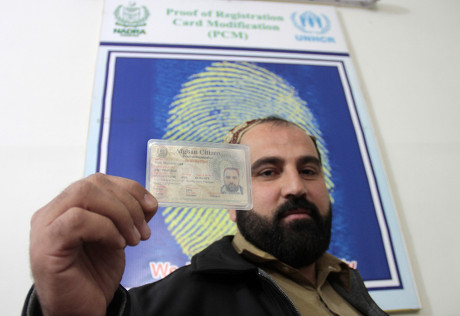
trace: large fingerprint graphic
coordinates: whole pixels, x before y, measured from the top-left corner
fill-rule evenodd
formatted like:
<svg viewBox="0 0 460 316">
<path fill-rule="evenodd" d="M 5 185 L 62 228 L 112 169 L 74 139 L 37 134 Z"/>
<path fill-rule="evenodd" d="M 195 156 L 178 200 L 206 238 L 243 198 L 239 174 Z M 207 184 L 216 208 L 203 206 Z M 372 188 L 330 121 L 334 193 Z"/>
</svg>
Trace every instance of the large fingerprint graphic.
<svg viewBox="0 0 460 316">
<path fill-rule="evenodd" d="M 325 175 L 328 188 L 331 194 L 334 186 L 332 180 L 327 148 L 317 123 L 311 112 L 307 106 L 307 102 L 301 99 L 294 87 L 277 75 L 257 65 L 244 62 L 225 62 L 215 62 L 203 71 L 192 76 L 182 86 L 180 92 L 170 106 L 168 125 L 163 139 L 212 142 L 221 142 L 226 133 L 234 126 L 246 121 L 271 115 L 276 115 L 298 124 L 317 138 L 318 146 L 322 156 Z M 226 210 L 221 210 L 198 208 L 168 207 L 162 212 L 168 229 L 186 255 L 190 257 L 224 235 L 236 233 L 236 226 L 229 218 Z"/>
</svg>

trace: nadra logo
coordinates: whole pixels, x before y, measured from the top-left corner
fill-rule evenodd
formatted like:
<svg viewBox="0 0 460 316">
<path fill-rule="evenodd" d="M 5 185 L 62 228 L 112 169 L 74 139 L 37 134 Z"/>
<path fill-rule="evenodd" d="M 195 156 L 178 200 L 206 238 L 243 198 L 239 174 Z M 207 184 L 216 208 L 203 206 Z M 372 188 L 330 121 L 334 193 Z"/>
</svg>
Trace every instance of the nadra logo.
<svg viewBox="0 0 460 316">
<path fill-rule="evenodd" d="M 310 11 L 306 11 L 300 14 L 296 12 L 292 13 L 291 18 L 292 22 L 297 28 L 303 32 L 307 33 L 318 34 L 323 34 L 327 33 L 330 29 L 330 22 L 327 16 L 323 14 L 316 14 Z"/>
<path fill-rule="evenodd" d="M 114 14 L 116 21 L 116 25 L 121 27 L 114 27 L 114 33 L 117 33 L 123 36 L 138 36 L 141 34 L 147 34 L 143 26 L 146 26 L 146 22 L 150 14 L 148 10 L 145 6 L 136 6 L 136 2 L 131 2 L 126 6 L 120 5 L 115 9 Z"/>
</svg>

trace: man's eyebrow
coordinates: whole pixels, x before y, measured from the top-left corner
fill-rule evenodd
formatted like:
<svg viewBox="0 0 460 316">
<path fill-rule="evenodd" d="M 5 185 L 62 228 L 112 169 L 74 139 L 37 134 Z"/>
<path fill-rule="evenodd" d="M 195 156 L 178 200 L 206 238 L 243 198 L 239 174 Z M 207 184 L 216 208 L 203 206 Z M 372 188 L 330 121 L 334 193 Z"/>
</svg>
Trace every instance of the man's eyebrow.
<svg viewBox="0 0 460 316">
<path fill-rule="evenodd" d="M 255 170 L 265 165 L 279 165 L 284 163 L 284 161 L 282 158 L 274 156 L 269 156 L 271 157 L 264 157 L 257 160 L 251 165 L 251 170 Z M 322 165 L 321 161 L 318 157 L 307 155 L 309 156 L 304 156 L 299 159 L 297 163 L 298 165 L 313 164 L 319 167 L 323 166 Z"/>
<path fill-rule="evenodd" d="M 318 157 L 312 156 L 303 156 L 298 162 L 298 164 L 302 165 L 309 164 L 311 163 L 317 165 L 315 166 L 321 167 L 322 165 L 321 161 Z"/>
<path fill-rule="evenodd" d="M 284 160 L 278 157 L 272 156 L 274 157 L 264 157 L 257 160 L 251 165 L 251 169 L 257 169 L 262 166 L 265 165 L 269 164 L 270 165 L 276 165 L 281 164 L 285 161 Z"/>
</svg>

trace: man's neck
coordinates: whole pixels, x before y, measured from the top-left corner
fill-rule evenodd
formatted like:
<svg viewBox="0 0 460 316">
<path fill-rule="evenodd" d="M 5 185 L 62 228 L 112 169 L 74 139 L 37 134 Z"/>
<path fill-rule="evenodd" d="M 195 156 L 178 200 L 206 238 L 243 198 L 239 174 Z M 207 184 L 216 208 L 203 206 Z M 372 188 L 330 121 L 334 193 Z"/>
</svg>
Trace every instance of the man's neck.
<svg viewBox="0 0 460 316">
<path fill-rule="evenodd" d="M 299 268 L 299 272 L 313 285 L 316 286 L 316 267 L 315 263 L 311 264 L 311 265 Z"/>
<path fill-rule="evenodd" d="M 255 246 L 247 241 L 239 231 L 237 237 L 239 242 L 237 243 L 234 242 L 233 245 L 239 254 L 243 253 L 243 249 L 244 249 L 255 256 L 261 257 L 265 256 L 269 256 L 271 258 L 276 259 L 272 255 L 265 252 L 259 249 Z M 316 261 L 310 265 L 299 268 L 298 270 L 303 277 L 315 287 L 317 282 L 316 273 Z"/>
</svg>

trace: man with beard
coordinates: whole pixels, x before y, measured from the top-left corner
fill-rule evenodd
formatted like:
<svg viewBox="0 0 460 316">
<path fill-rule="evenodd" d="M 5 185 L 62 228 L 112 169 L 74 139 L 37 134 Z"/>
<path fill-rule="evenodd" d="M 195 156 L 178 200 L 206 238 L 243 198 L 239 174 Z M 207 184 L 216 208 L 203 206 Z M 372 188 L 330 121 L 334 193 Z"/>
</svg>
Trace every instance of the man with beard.
<svg viewBox="0 0 460 316">
<path fill-rule="evenodd" d="M 243 189 L 239 184 L 239 170 L 236 168 L 225 168 L 223 174 L 224 181 L 224 185 L 221 188 L 221 193 L 224 194 L 243 194 Z"/>
<path fill-rule="evenodd" d="M 374 315 L 386 315 L 371 299 L 357 271 L 326 252 L 330 241 L 331 225 L 331 205 L 323 174 L 320 155 L 312 137 L 294 123 L 271 117 L 251 121 L 234 128 L 226 138 L 226 142 L 246 144 L 250 147 L 253 199 L 253 211 L 229 210 L 230 218 L 236 221 L 239 231 L 235 236 L 224 237 L 193 257 L 190 265 L 181 268 L 160 281 L 127 291 L 119 285 L 124 267 L 124 246 L 133 246 L 151 235 L 146 222 L 152 218 L 157 208 L 156 200 L 138 184 L 126 179 L 101 175 L 91 176 L 74 184 L 33 216 L 31 234 L 31 263 L 35 284 L 28 296 L 23 315 L 106 315 Z"/>
</svg>

